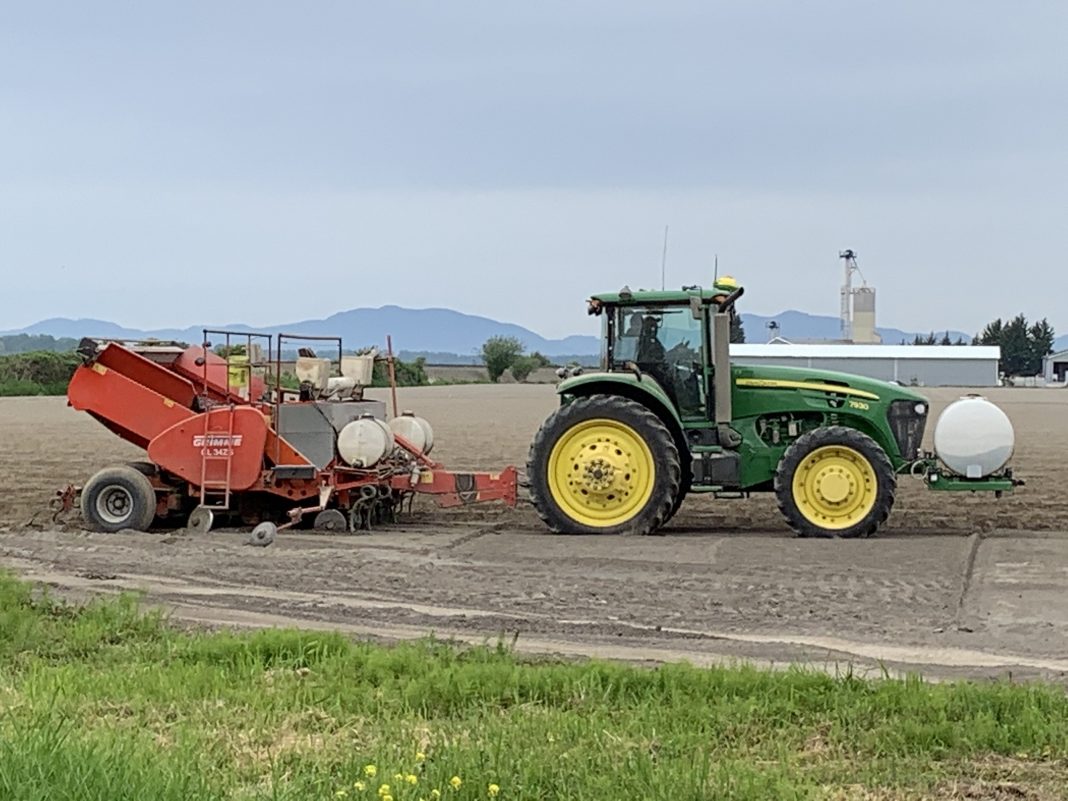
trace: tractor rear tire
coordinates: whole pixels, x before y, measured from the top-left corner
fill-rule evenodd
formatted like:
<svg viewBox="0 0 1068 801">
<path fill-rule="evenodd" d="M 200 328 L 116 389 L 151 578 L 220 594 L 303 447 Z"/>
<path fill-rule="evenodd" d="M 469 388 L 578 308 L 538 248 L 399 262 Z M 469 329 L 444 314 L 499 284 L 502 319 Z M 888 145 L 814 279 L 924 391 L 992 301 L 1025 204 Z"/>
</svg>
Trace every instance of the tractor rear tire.
<svg viewBox="0 0 1068 801">
<path fill-rule="evenodd" d="M 124 465 L 103 469 L 90 478 L 81 493 L 81 509 L 84 520 L 93 531 L 114 532 L 126 529 L 147 531 L 156 516 L 157 502 L 155 491 L 148 479 L 143 473 L 132 467 Z"/>
<path fill-rule="evenodd" d="M 664 525 L 674 518 L 685 498 L 689 493 L 692 486 L 692 475 L 689 470 L 685 470 L 680 483 L 680 488 L 669 512 L 664 521 Z"/>
<path fill-rule="evenodd" d="M 887 519 L 895 501 L 896 477 L 891 463 L 884 450 L 870 437 L 856 429 L 840 426 L 831 426 L 813 430 L 801 436 L 787 449 L 776 470 L 774 486 L 780 510 L 791 528 L 800 537 L 832 537 L 851 538 L 872 536 Z"/>
<path fill-rule="evenodd" d="M 578 399 L 556 410 L 541 427 L 531 445 L 527 470 L 531 500 L 539 516 L 554 533 L 585 534 L 652 534 L 667 521 L 680 492 L 681 472 L 679 453 L 670 431 L 655 413 L 640 403 L 619 396 L 595 395 Z"/>
</svg>

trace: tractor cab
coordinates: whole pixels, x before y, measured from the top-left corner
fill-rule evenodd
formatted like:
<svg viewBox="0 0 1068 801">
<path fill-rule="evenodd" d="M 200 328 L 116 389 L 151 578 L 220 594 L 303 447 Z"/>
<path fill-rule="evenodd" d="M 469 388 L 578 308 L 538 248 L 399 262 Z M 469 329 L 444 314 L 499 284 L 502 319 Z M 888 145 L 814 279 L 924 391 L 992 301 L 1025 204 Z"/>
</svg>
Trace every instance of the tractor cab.
<svg viewBox="0 0 1068 801">
<path fill-rule="evenodd" d="M 683 419 L 709 419 L 714 415 L 715 401 L 710 382 L 714 379 L 717 364 L 725 368 L 720 373 L 729 374 L 729 343 L 734 314 L 734 303 L 744 291 L 732 277 L 718 278 L 712 288 L 687 287 L 679 291 L 632 291 L 626 288 L 617 293 L 597 295 L 589 300 L 588 313 L 603 316 L 602 370 L 650 377 L 658 383 Z M 729 397 L 721 402 L 729 404 Z"/>
</svg>

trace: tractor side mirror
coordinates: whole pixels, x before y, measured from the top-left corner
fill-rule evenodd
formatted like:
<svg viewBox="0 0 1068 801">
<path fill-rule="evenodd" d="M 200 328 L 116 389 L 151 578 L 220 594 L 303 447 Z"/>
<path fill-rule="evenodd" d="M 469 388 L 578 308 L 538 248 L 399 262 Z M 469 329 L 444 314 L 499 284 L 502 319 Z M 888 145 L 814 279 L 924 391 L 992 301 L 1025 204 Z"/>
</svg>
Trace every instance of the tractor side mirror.
<svg viewBox="0 0 1068 801">
<path fill-rule="evenodd" d="M 694 319 L 700 320 L 703 315 L 701 298 L 696 296 L 690 297 L 690 307 L 691 313 Z"/>
</svg>

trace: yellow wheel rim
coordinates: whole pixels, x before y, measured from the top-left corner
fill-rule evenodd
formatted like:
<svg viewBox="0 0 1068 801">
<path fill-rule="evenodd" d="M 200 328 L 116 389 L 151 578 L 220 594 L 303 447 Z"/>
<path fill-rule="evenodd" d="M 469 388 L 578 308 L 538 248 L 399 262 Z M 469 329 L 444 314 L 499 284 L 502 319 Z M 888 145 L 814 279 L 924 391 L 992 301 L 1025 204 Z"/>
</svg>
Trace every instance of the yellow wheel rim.
<svg viewBox="0 0 1068 801">
<path fill-rule="evenodd" d="M 560 509 L 575 522 L 592 527 L 607 528 L 627 522 L 640 513 L 652 495 L 655 477 L 655 462 L 651 451 L 643 438 L 628 425 L 612 419 L 593 419 L 576 424 L 562 435 L 553 446 L 548 462 L 548 486 L 553 499 Z"/>
<path fill-rule="evenodd" d="M 831 445 L 819 448 L 811 452 L 798 467 L 793 476 L 792 487 L 793 498 L 802 516 L 813 525 L 830 530 L 846 529 L 862 521 L 872 510 L 876 503 L 878 484 L 874 469 L 866 457 L 851 447 Z"/>
</svg>

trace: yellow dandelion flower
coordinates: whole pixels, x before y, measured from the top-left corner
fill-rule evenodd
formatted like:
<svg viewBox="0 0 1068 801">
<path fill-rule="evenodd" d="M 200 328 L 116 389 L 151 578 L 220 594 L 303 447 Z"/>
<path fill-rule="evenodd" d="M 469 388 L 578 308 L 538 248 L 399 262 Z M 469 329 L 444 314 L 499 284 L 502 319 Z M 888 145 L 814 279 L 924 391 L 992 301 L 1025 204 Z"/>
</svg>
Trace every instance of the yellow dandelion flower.
<svg viewBox="0 0 1068 801">
<path fill-rule="evenodd" d="M 334 794 L 336 798 L 345 798 L 347 795 L 347 791 L 344 789 L 338 789 Z"/>
<path fill-rule="evenodd" d="M 435 787 L 431 792 L 431 798 L 437 800 L 435 799 L 440 799 L 441 795 L 441 791 Z"/>
<path fill-rule="evenodd" d="M 414 774 L 409 774 L 404 777 L 404 781 L 405 781 L 410 785 L 416 785 L 418 782 L 418 777 Z"/>
<path fill-rule="evenodd" d="M 355 790 L 361 792 L 366 789 L 366 784 L 362 781 L 357 780 L 353 786 Z"/>
<path fill-rule="evenodd" d="M 449 781 L 450 786 L 455 790 L 458 790 L 462 785 L 462 779 L 458 776 L 453 776 Z"/>
<path fill-rule="evenodd" d="M 388 794 L 382 797 L 382 801 L 393 801 L 393 796 Z"/>
<path fill-rule="evenodd" d="M 376 776 L 377 772 L 377 767 L 373 764 L 369 764 L 364 767 L 364 775 L 372 778 Z"/>
<path fill-rule="evenodd" d="M 405 777 L 405 775 L 399 772 L 394 774 L 393 779 L 398 782 L 404 781 Z"/>
<path fill-rule="evenodd" d="M 389 794 L 391 790 L 390 785 L 386 784 L 382 784 L 378 789 L 378 796 L 385 796 Z"/>
<path fill-rule="evenodd" d="M 423 762 L 427 759 L 425 753 L 422 752 L 418 752 L 414 755 L 417 762 Z"/>
<path fill-rule="evenodd" d="M 494 783 L 490 783 L 488 787 L 487 793 L 489 797 L 493 798 L 497 796 L 500 791 L 500 786 Z"/>
</svg>

